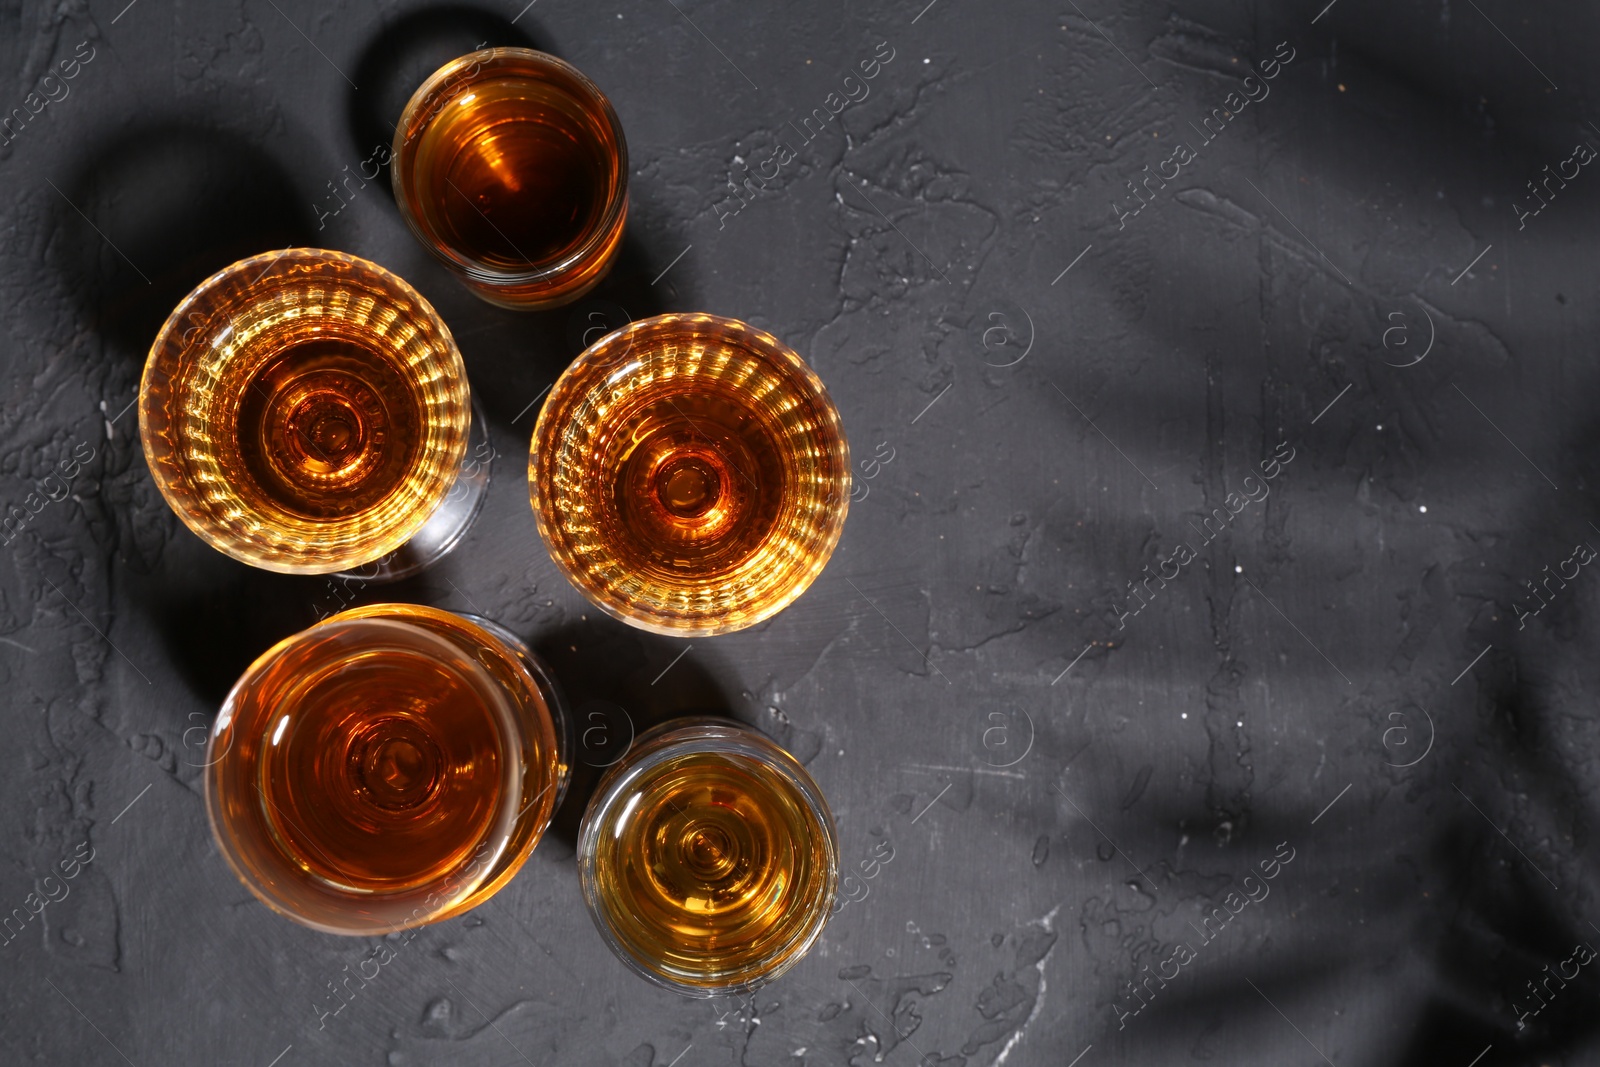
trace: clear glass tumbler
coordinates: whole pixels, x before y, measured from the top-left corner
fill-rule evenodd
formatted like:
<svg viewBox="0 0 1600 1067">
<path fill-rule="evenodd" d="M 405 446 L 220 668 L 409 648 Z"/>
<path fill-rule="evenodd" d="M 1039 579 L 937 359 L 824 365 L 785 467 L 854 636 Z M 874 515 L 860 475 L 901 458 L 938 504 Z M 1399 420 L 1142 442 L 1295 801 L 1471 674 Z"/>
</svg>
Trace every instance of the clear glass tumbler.
<svg viewBox="0 0 1600 1067">
<path fill-rule="evenodd" d="M 553 56 L 526 48 L 491 48 L 460 57 L 439 69 L 413 94 L 397 125 L 392 149 L 391 178 L 400 212 L 420 242 L 482 299 L 512 309 L 548 308 L 576 300 L 600 281 L 610 269 L 621 242 L 627 210 L 628 153 L 620 122 L 605 95 L 575 67 Z"/>
<path fill-rule="evenodd" d="M 833 819 L 821 791 L 804 767 L 763 735 L 731 720 L 696 718 L 667 723 L 641 734 L 630 754 L 605 774 L 588 806 L 580 831 L 577 860 L 585 902 L 603 939 L 628 968 L 656 984 L 690 996 L 707 998 L 750 991 L 777 978 L 801 959 L 819 937 L 831 911 L 837 885 L 837 845 Z"/>
<path fill-rule="evenodd" d="M 304 925 L 335 934 L 379 935 L 447 918 L 482 903 L 514 876 L 548 826 L 569 781 L 570 729 L 558 689 L 542 663 L 516 637 L 488 620 L 415 605 L 379 604 L 345 611 L 280 642 L 256 660 L 228 694 L 210 737 L 204 783 L 208 813 L 219 849 L 242 882 L 270 908 Z"/>
</svg>

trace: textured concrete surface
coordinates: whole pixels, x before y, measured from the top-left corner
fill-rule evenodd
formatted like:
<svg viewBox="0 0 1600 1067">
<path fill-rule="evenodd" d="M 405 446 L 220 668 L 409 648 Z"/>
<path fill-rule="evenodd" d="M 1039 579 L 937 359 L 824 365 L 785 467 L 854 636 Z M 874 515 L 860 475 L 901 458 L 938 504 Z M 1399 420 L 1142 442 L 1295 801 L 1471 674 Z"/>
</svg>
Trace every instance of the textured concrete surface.
<svg viewBox="0 0 1600 1067">
<path fill-rule="evenodd" d="M 1599 1063 L 1594 873 L 1596 527 L 1593 339 L 1600 200 L 1593 5 L 1485 0 L 1137 3 L 1132 0 L 742 4 L 704 0 L 429 7 L 411 3 L 0 1 L 1 186 L 0 670 L 8 754 L 0 782 L 0 915 L 22 909 L 0 948 L 0 1062 L 73 1064 L 904 1065 L 1384 1064 L 1452 1067 Z M 608 956 L 582 909 L 571 844 L 584 784 L 514 885 L 468 917 L 426 929 L 373 974 L 374 943 L 318 935 L 271 916 L 235 881 L 212 847 L 197 785 L 205 727 L 227 686 L 254 655 L 345 596 L 326 581 L 253 573 L 202 546 L 166 509 L 145 469 L 129 407 L 153 331 L 183 291 L 233 258 L 288 244 L 320 244 L 372 257 L 419 285 L 458 334 L 500 455 L 484 519 L 444 566 L 360 599 L 411 599 L 495 616 L 545 651 L 583 713 L 625 731 L 687 708 L 722 708 L 768 730 L 809 764 L 838 815 L 851 899 L 792 976 L 740 1002 L 687 1002 L 643 985 Z M 522 470 L 535 402 L 594 324 L 671 309 L 728 313 L 776 332 L 811 360 L 843 410 L 861 478 L 841 548 L 808 596 L 756 631 L 684 645 L 599 619 L 555 573 L 536 537 Z M 475 301 L 423 253 L 401 224 L 383 179 L 351 184 L 426 71 L 481 42 L 536 44 L 574 61 L 612 96 L 633 149 L 632 218 L 622 263 L 594 300 L 568 311 L 516 316 Z"/>
</svg>

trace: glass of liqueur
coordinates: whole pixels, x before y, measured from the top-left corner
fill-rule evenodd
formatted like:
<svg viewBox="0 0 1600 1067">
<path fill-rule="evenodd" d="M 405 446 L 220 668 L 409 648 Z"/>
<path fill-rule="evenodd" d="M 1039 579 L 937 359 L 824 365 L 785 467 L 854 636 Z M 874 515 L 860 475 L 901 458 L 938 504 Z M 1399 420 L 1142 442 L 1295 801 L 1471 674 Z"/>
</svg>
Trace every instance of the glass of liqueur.
<svg viewBox="0 0 1600 1067">
<path fill-rule="evenodd" d="M 338 252 L 303 248 L 264 254 L 237 262 L 203 282 L 174 310 L 151 347 L 139 395 L 140 432 L 151 475 L 172 509 L 203 541 L 246 564 L 284 573 L 329 574 L 371 564 L 360 575 L 369 582 L 412 574 L 454 548 L 482 506 L 488 475 L 486 429 L 473 415 L 463 361 L 449 331 L 425 299 L 403 280 L 373 263 Z"/>
<path fill-rule="evenodd" d="M 252 663 L 225 700 L 209 741 L 204 795 L 219 850 L 245 885 L 270 908 L 309 927 L 341 935 L 379 935 L 447 918 L 482 903 L 512 878 L 550 823 L 568 782 L 569 729 L 558 691 L 546 669 L 517 638 L 490 621 L 422 606 L 379 604 L 342 612 L 280 642 Z"/>
<path fill-rule="evenodd" d="M 731 720 L 696 718 L 666 723 L 642 734 L 628 756 L 604 775 L 581 824 L 577 854 L 581 886 L 591 917 L 610 948 L 630 969 L 657 984 L 687 995 L 705 998 L 747 992 L 776 979 L 804 956 L 824 928 L 837 888 L 837 850 L 833 818 L 816 783 L 799 763 L 764 736 Z"/>
<path fill-rule="evenodd" d="M 391 176 L 399 211 L 421 243 L 481 298 L 508 309 L 549 308 L 580 298 L 606 275 L 620 245 L 627 209 L 628 154 L 619 119 L 605 95 L 577 69 L 551 55 L 525 48 L 492 48 L 462 56 L 436 71 L 414 94 L 402 113 L 393 142 Z"/>
<path fill-rule="evenodd" d="M 664 635 L 710 635 L 738 630 L 766 620 L 797 598 L 823 568 L 839 539 L 848 508 L 850 460 L 840 418 L 821 381 L 796 354 L 770 335 L 730 319 L 695 313 L 642 319 L 608 335 L 581 354 L 558 379 L 538 418 L 530 453 L 530 495 L 540 534 L 561 572 L 596 605 L 624 622 Z"/>
</svg>

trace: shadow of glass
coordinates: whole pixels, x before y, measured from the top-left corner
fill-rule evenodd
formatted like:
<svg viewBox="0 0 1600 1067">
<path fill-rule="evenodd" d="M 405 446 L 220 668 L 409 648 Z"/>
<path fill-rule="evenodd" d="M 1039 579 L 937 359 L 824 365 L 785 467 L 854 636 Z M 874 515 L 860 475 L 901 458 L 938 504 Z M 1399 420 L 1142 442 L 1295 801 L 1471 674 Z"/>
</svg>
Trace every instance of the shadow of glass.
<svg viewBox="0 0 1600 1067">
<path fill-rule="evenodd" d="M 665 312 L 662 293 L 648 284 L 665 263 L 649 253 L 633 235 L 626 233 L 611 272 L 590 293 L 566 306 L 542 312 L 509 311 L 480 305 L 482 324 L 454 332 L 467 363 L 476 398 L 493 424 L 506 428 L 525 446 L 532 433 L 545 392 L 579 354 L 609 333 L 628 324 Z"/>
<path fill-rule="evenodd" d="M 573 745 L 571 784 L 548 832 L 575 849 L 581 818 L 600 779 L 613 766 L 625 760 L 638 736 L 661 723 L 690 716 L 707 715 L 732 718 L 733 697 L 712 666 L 700 662 L 678 642 L 601 617 L 597 615 L 538 636 L 534 649 L 549 666 L 563 692 L 571 720 Z"/>
<path fill-rule="evenodd" d="M 275 248 L 317 243 L 311 210 L 287 172 L 258 146 L 229 133 L 176 119 L 138 127 L 98 147 L 82 164 L 55 202 L 58 231 L 71 236 L 61 267 L 68 287 L 77 294 L 93 327 L 115 346 L 142 357 L 175 305 L 205 278 L 240 258 Z"/>
</svg>

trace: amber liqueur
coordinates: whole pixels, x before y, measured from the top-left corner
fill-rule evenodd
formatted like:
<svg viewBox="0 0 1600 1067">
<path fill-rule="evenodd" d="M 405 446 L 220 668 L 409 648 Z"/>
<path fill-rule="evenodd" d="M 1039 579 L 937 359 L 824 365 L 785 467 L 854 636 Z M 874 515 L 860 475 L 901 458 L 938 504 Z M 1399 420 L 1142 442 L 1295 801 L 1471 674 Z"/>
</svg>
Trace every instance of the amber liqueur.
<svg viewBox="0 0 1600 1067">
<path fill-rule="evenodd" d="M 220 850 L 244 883 L 268 906 L 297 921 L 328 932 L 353 935 L 385 934 L 447 918 L 486 900 L 513 877 L 547 827 L 568 781 L 566 722 L 554 680 L 518 639 L 492 622 L 419 605 L 374 604 L 343 612 L 280 642 L 257 659 L 229 692 L 211 739 L 205 784 L 208 810 Z"/>
<path fill-rule="evenodd" d="M 323 249 L 289 249 L 238 261 L 201 284 L 172 312 L 150 351 L 140 388 L 140 437 L 151 473 L 168 504 L 194 532 L 214 547 L 251 565 L 291 573 L 330 573 L 365 564 L 403 545 L 428 521 L 459 476 L 471 423 L 470 396 L 459 352 L 432 308 L 402 280 L 369 261 Z"/>
<path fill-rule="evenodd" d="M 541 413 L 530 455 L 530 495 L 545 543 L 574 584 L 612 615 L 656 632 L 711 634 L 744 628 L 772 615 L 799 595 L 825 564 L 843 526 L 850 464 L 836 409 L 809 367 L 772 337 L 733 320 L 697 315 L 656 317 L 615 332 L 589 349 L 562 375 Z"/>
<path fill-rule="evenodd" d="M 780 518 L 783 501 L 782 457 L 774 451 L 771 432 L 748 402 L 740 382 L 709 375 L 670 380 L 624 417 L 630 431 L 618 457 L 617 474 L 610 491 L 616 520 L 610 543 L 628 569 L 671 588 L 698 578 L 725 574 L 750 558 L 769 537 Z"/>
<path fill-rule="evenodd" d="M 557 263 L 576 253 L 600 226 L 621 165 L 618 146 L 601 117 L 585 109 L 583 102 L 554 84 L 509 72 L 490 72 L 455 93 L 418 137 L 412 181 L 417 211 L 442 244 L 487 267 L 517 272 Z"/>
<path fill-rule="evenodd" d="M 443 670 L 429 649 L 409 649 L 399 642 L 362 651 L 360 658 L 323 654 L 318 644 L 307 644 L 285 656 L 262 686 L 253 707 L 261 722 L 234 725 L 244 735 L 259 732 L 269 740 L 260 750 L 258 771 L 264 815 L 278 846 L 297 861 L 304 881 L 356 893 L 392 893 L 430 884 L 472 863 L 477 844 L 491 834 L 503 787 L 504 740 L 492 701 L 453 671 Z"/>
<path fill-rule="evenodd" d="M 417 463 L 426 431 L 426 411 L 419 382 L 391 357 L 376 346 L 319 332 L 289 338 L 274 353 L 250 368 L 241 362 L 235 373 L 224 372 L 222 392 L 238 396 L 231 434 L 217 445 L 222 475 L 233 484 L 244 508 L 266 515 L 280 512 L 307 521 L 338 519 L 368 512 L 425 475 Z"/>
<path fill-rule="evenodd" d="M 807 947 L 819 906 L 826 909 L 833 879 L 829 831 L 786 776 L 755 759 L 722 752 L 688 752 L 654 765 L 616 802 L 620 811 L 596 838 L 593 866 L 597 904 L 609 915 L 616 938 L 639 962 L 689 985 L 718 985 L 782 967 Z"/>
</svg>

